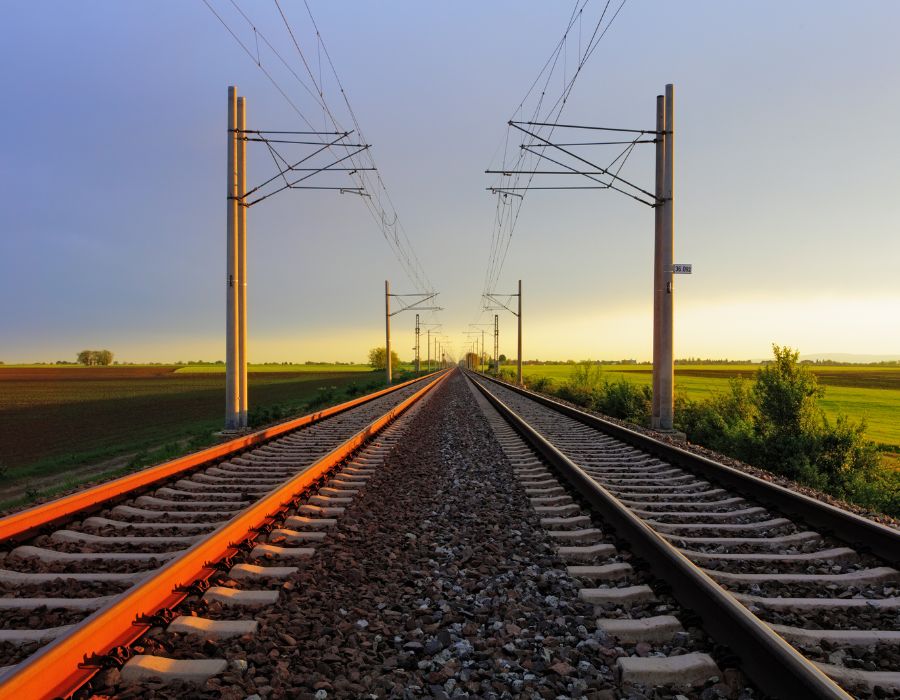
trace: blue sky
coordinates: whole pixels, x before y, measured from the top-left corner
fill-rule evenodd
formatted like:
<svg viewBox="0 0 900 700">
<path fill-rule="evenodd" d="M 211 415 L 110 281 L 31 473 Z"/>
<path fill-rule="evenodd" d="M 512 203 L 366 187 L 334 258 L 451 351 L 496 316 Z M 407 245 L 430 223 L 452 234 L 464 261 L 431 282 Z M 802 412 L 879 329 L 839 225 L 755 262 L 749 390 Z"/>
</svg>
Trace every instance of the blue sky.
<svg viewBox="0 0 900 700">
<path fill-rule="evenodd" d="M 900 47 L 894 37 L 900 6 L 892 2 L 629 2 L 579 78 L 564 116 L 573 123 L 652 127 L 655 95 L 670 81 L 677 89 L 676 260 L 695 264 L 693 276 L 677 279 L 676 356 L 762 357 L 774 341 L 810 352 L 900 354 L 900 168 Z M 37 1 L 7 5 L 0 33 L 3 153 L 0 180 L 7 207 L 0 247 L 0 361 L 72 359 L 82 347 L 108 347 L 125 361 L 223 358 L 225 88 L 234 83 L 247 98 L 250 128 L 300 129 L 297 116 L 200 1 L 63 3 Z M 485 170 L 505 137 L 505 123 L 561 36 L 572 2 L 355 2 L 311 0 L 310 5 L 414 248 L 441 298 L 443 330 L 459 350 L 467 324 L 477 320 L 494 207 Z M 411 291 L 396 260 L 358 198 L 327 192 L 287 192 L 251 210 L 249 220 L 251 360 L 363 360 L 369 348 L 383 341 L 383 279 L 400 291 Z M 511 291 L 520 277 L 525 285 L 525 356 L 531 358 L 650 357 L 652 211 L 608 192 L 533 192 L 522 208 L 498 289 Z M 243 1 L 238 4 L 296 65 L 299 61 L 272 3 Z M 281 0 L 302 45 L 317 59 L 303 3 Z M 653 181 L 649 149 L 629 162 L 630 175 L 648 187 Z M 393 319 L 402 357 L 412 344 L 412 315 Z M 264 151 L 251 152 L 251 183 L 272 174 Z M 501 316 L 501 352 L 514 352 L 514 319 Z M 284 80 L 292 98 L 315 120 L 317 110 L 297 85 Z M 229 21 L 237 17 L 228 0 L 209 0 Z"/>
</svg>

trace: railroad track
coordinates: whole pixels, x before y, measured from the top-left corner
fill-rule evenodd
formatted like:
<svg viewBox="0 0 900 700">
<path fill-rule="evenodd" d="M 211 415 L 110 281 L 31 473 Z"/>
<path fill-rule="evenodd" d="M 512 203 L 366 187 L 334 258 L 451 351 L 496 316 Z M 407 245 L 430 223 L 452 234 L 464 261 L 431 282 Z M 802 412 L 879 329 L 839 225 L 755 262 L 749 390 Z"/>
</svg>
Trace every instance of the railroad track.
<svg viewBox="0 0 900 700">
<path fill-rule="evenodd" d="M 0 679 L 0 697 L 32 698 L 68 696 L 105 668 L 121 666 L 124 677 L 203 678 L 222 672 L 225 661 L 216 658 L 175 661 L 147 654 L 133 655 L 129 648 L 153 627 L 203 639 L 251 634 L 256 623 L 250 619 L 236 619 L 227 610 L 252 610 L 277 602 L 281 580 L 297 569 L 289 565 L 309 556 L 396 438 L 396 419 L 406 420 L 421 399 L 448 376 L 437 373 L 298 419 L 1 519 L 0 614 L 4 619 L 0 640 L 3 670 Z M 198 601 L 224 619 L 177 615 L 172 612 L 186 600 Z M 232 585 L 208 585 L 223 578 Z"/>
<path fill-rule="evenodd" d="M 673 594 L 683 606 L 696 612 L 711 635 L 738 655 L 746 674 L 764 691 L 778 697 L 900 697 L 900 574 L 896 569 L 900 547 L 899 532 L 516 387 L 469 373 L 469 378 L 509 425 L 563 478 L 570 492 L 608 523 L 633 552 L 649 563 L 655 574 L 669 583 Z M 587 568 L 571 567 L 569 573 L 586 581 L 585 600 L 649 594 L 631 583 L 631 574 L 619 564 L 604 564 L 615 552 L 607 546 L 588 559 Z M 600 619 L 597 624 L 632 644 L 643 639 L 654 644 L 679 632 L 680 624 L 672 615 L 642 616 L 633 620 Z M 555 527 L 575 527 L 569 519 L 579 508 L 547 478 L 546 468 L 520 467 L 519 478 L 529 479 L 532 492 L 560 511 Z"/>
</svg>

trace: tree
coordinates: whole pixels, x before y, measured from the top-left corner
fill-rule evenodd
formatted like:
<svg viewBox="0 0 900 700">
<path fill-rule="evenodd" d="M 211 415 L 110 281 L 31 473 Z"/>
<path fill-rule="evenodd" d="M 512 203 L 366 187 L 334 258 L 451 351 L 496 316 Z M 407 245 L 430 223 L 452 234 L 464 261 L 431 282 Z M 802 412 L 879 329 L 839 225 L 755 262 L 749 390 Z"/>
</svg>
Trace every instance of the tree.
<svg viewBox="0 0 900 700">
<path fill-rule="evenodd" d="M 84 350 L 78 353 L 77 358 L 77 363 L 88 366 L 109 366 L 113 360 L 113 352 L 105 350 Z"/>
<path fill-rule="evenodd" d="M 499 363 L 503 364 L 503 363 L 507 362 L 507 358 L 505 354 L 500 354 L 498 358 Z"/>
<path fill-rule="evenodd" d="M 385 347 L 379 347 L 370 349 L 368 357 L 369 364 L 373 369 L 380 370 L 386 369 L 386 365 L 385 361 L 386 351 Z M 392 350 L 391 353 L 391 363 L 392 371 L 398 368 L 400 361 L 396 352 Z"/>
</svg>

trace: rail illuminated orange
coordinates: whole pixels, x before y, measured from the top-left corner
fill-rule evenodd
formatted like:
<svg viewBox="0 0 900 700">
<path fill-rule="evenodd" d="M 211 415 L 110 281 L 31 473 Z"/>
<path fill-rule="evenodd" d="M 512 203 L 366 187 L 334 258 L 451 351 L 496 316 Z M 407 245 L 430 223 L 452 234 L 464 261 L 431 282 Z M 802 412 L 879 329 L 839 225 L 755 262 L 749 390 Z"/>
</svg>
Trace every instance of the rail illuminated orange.
<svg viewBox="0 0 900 700">
<path fill-rule="evenodd" d="M 433 373 L 425 377 L 408 381 L 296 419 L 291 420 L 146 469 L 13 514 L 0 519 L 0 541 L 15 537 L 21 538 L 40 528 L 85 509 L 94 507 L 216 459 L 227 457 L 293 430 L 320 421 L 437 374 Z"/>
<path fill-rule="evenodd" d="M 251 532 L 332 468 L 350 455 L 402 413 L 446 379 L 449 372 L 428 381 L 425 386 L 357 433 L 348 440 L 221 526 L 209 536 L 185 551 L 135 586 L 109 607 L 99 610 L 81 622 L 68 634 L 50 643 L 20 665 L 0 686 L 0 698 L 25 698 L 31 699 L 66 697 L 90 678 L 97 669 L 79 668 L 85 656 L 107 653 L 116 646 L 131 643 L 142 631 L 135 629 L 134 621 L 141 615 L 153 614 L 170 604 L 180 596 L 173 596 L 173 590 L 197 579 L 237 543 L 247 538 Z"/>
</svg>

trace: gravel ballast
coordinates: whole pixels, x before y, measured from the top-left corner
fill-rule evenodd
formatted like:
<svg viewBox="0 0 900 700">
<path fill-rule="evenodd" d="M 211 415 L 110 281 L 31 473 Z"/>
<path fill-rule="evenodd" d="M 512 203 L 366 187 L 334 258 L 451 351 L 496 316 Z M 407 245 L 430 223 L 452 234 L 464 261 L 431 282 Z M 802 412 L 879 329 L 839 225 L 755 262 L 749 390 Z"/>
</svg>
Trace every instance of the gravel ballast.
<svg viewBox="0 0 900 700">
<path fill-rule="evenodd" d="M 229 670 L 200 687 L 190 687 L 191 696 L 238 700 L 255 694 L 265 698 L 386 697 L 585 697 L 598 700 L 645 696 L 621 693 L 610 668 L 624 651 L 595 629 L 593 606 L 578 599 L 578 586 L 566 571 L 461 377 L 451 377 L 411 420 L 404 440 L 361 491 L 313 556 L 282 586 L 281 602 L 254 615 L 261 625 L 256 636 L 205 642 L 157 630 L 139 643 L 137 651 L 185 659 L 213 656 L 229 660 Z M 137 697 L 177 697 L 187 688 L 120 685 L 116 672 L 107 672 L 93 687 L 98 696 Z M 195 612 L 215 618 L 215 611 L 199 603 Z M 671 697 L 673 693 L 653 692 L 651 697 Z"/>
</svg>

